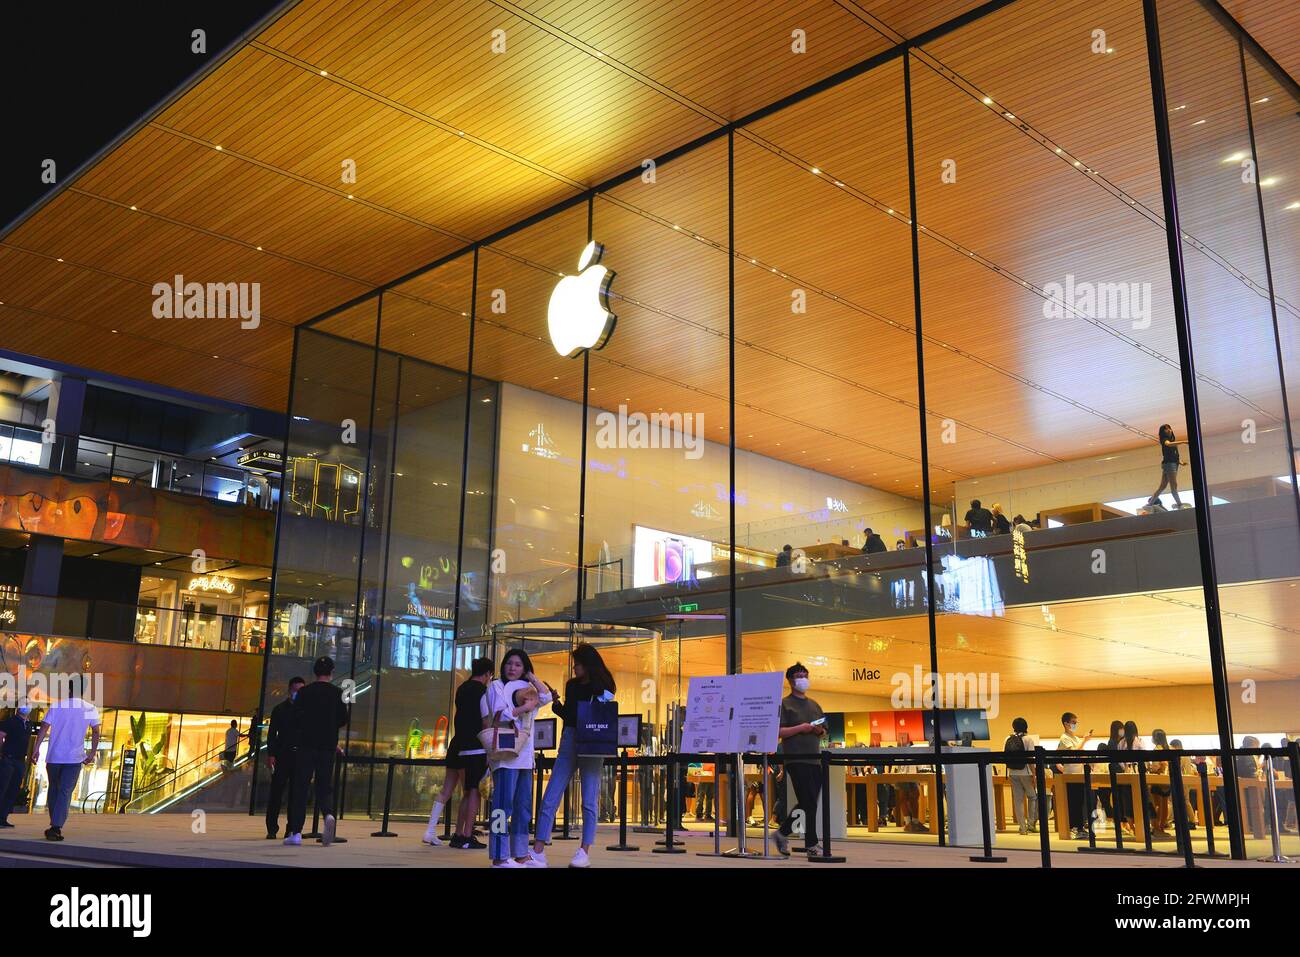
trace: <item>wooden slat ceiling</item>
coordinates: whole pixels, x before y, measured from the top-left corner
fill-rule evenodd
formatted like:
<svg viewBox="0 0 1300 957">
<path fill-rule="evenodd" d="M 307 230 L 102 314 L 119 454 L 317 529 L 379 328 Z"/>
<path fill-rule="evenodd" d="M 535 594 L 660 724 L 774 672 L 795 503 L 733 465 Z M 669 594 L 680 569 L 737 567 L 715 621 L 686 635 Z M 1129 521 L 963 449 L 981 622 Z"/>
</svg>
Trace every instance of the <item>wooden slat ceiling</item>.
<svg viewBox="0 0 1300 957">
<path fill-rule="evenodd" d="M 748 112 L 978 5 L 968 1 L 808 0 L 750 7 L 699 2 L 436 0 L 350 4 L 339 0 L 303 0 L 0 241 L 0 283 L 12 349 L 265 407 L 284 408 L 294 325 Z M 931 465 L 936 490 L 960 479 L 1150 443 L 1156 424 L 1183 418 L 1140 2 L 1023 0 L 928 45 L 912 61 Z M 921 484 L 901 61 L 895 61 L 741 130 L 736 138 L 736 433 L 739 446 L 914 496 Z M 595 230 L 617 275 L 619 333 L 591 362 L 590 400 L 603 407 L 705 411 L 709 437 L 726 441 L 727 218 L 725 141 L 714 142 L 596 200 Z M 1197 326 L 1202 409 L 1209 430 L 1233 427 L 1247 414 L 1274 424 L 1282 412 L 1266 357 L 1273 326 L 1250 282 L 1263 284 L 1262 256 L 1218 178 L 1222 158 L 1240 146 L 1230 72 L 1216 52 L 1169 81 L 1222 102 L 1202 104 L 1222 126 L 1180 143 L 1180 199 L 1203 251 L 1188 249 Z M 500 241 L 480 258 L 475 373 L 579 400 L 582 364 L 558 358 L 546 345 L 545 304 L 559 273 L 571 272 L 586 235 L 586 209 L 577 207 Z M 462 257 L 386 295 L 382 346 L 463 371 L 468 345 L 470 257 Z M 261 328 L 152 318 L 152 286 L 179 273 L 192 280 L 262 282 Z M 1043 318 L 1044 286 L 1070 275 L 1097 282 L 1151 282 L 1152 324 Z M 331 377 L 338 397 L 321 416 L 367 402 L 368 369 L 342 368 Z M 325 319 L 318 330 L 373 342 L 374 303 Z M 1261 162 L 1295 163 L 1280 90 Z M 1292 229 L 1273 265 L 1283 289 L 1297 282 Z M 1091 30 L 1103 22 L 1116 53 L 1099 57 L 1087 49 Z M 808 53 L 789 52 L 791 30 L 807 31 Z M 507 54 L 491 53 L 492 30 L 505 29 Z M 793 290 L 806 291 L 807 314 L 790 313 Z M 356 160 L 357 183 L 340 181 L 342 160 Z M 940 181 L 943 160 L 957 161 L 957 183 Z M 940 441 L 946 421 L 956 422 L 958 443 Z M 506 312 L 491 310 L 496 289 L 506 291 Z"/>
</svg>

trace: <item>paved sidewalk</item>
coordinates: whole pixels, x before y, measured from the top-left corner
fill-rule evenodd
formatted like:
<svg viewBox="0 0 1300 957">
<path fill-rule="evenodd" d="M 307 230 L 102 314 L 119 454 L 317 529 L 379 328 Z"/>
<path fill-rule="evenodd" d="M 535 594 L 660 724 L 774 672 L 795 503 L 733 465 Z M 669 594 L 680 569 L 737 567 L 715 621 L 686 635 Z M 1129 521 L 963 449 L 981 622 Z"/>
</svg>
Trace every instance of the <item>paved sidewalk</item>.
<svg viewBox="0 0 1300 957">
<path fill-rule="evenodd" d="M 44 841 L 42 834 L 48 822 L 44 816 L 14 815 L 15 829 L 0 831 L 0 854 L 11 860 L 33 855 L 32 864 L 58 859 L 105 865 L 188 867 L 372 867 L 417 868 L 489 867 L 486 851 L 461 851 L 445 846 L 432 848 L 420 843 L 423 823 L 390 823 L 398 838 L 373 838 L 380 822 L 361 819 L 340 820 L 337 833 L 349 842 L 327 848 L 310 839 L 296 849 L 265 839 L 261 819 L 237 813 L 209 813 L 203 819 L 203 832 L 194 834 L 190 815 L 74 815 L 67 823 L 64 843 Z M 788 859 L 745 861 L 698 856 L 713 849 L 713 839 L 697 832 L 686 835 L 687 854 L 651 854 L 662 834 L 629 834 L 629 842 L 640 847 L 637 852 L 610 852 L 605 847 L 618 841 L 618 827 L 602 824 L 591 856 L 593 867 L 671 868 L 676 867 L 709 868 L 730 867 L 804 869 L 928 867 L 992 869 L 1041 867 L 1036 850 L 994 850 L 1008 859 L 1006 863 L 973 863 L 968 858 L 978 850 L 850 840 L 833 844 L 834 853 L 848 858 L 844 864 L 814 864 L 797 854 Z M 1054 868 L 1180 868 L 1182 858 L 1060 852 L 1052 854 Z M 552 866 L 566 866 L 578 842 L 555 841 L 547 852 Z M 1203 867 L 1270 867 L 1260 863 L 1197 859 Z M 734 846 L 734 840 L 723 839 L 723 849 Z M 761 836 L 750 845 L 761 848 Z"/>
</svg>

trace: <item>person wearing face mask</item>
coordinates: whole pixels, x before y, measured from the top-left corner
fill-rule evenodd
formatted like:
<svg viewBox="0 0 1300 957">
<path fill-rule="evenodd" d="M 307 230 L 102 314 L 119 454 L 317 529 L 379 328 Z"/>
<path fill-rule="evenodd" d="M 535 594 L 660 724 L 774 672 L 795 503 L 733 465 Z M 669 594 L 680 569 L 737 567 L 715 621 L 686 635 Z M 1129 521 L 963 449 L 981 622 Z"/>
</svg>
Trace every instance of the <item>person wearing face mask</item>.
<svg viewBox="0 0 1300 957">
<path fill-rule="evenodd" d="M 268 765 L 272 773 L 266 816 L 267 840 L 278 837 L 278 821 L 286 786 L 291 786 L 296 762 L 296 754 L 299 743 L 298 717 L 295 702 L 298 692 L 306 683 L 302 677 L 295 676 L 289 680 L 286 698 L 272 709 L 267 738 Z"/>
<path fill-rule="evenodd" d="M 785 772 L 795 793 L 796 805 L 783 820 L 775 837 L 776 848 L 784 856 L 790 856 L 789 839 L 797 813 L 803 815 L 805 852 L 812 853 L 817 843 L 817 809 L 821 791 L 820 740 L 826 733 L 823 711 L 817 703 L 807 696 L 809 685 L 809 671 L 797 662 L 786 671 L 786 678 L 791 687 L 791 694 L 782 700 L 780 709 L 779 750 L 785 759 Z"/>
<path fill-rule="evenodd" d="M 1090 824 L 1088 811 L 1085 807 L 1085 786 L 1081 783 L 1066 783 L 1069 825 L 1072 839 L 1087 839 Z M 1077 735 L 1078 721 L 1076 714 L 1067 712 L 1062 715 L 1063 733 L 1058 742 L 1057 751 L 1081 751 L 1092 736 L 1091 730 L 1082 738 Z M 1059 773 L 1082 774 L 1084 769 L 1081 763 L 1056 765 L 1054 769 Z"/>
</svg>

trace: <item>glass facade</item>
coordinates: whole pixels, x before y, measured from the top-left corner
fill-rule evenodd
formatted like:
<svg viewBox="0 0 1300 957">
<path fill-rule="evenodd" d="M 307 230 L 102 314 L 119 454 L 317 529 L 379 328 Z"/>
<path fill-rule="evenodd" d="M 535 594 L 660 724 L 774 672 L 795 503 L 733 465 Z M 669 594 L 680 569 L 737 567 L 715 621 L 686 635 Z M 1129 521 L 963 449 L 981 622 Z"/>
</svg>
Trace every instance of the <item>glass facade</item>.
<svg viewBox="0 0 1300 957">
<path fill-rule="evenodd" d="M 806 665 L 838 747 L 961 740 L 1000 751 L 1016 717 L 1049 749 L 1072 712 L 1089 749 L 1106 744 L 1114 722 L 1132 722 L 1146 747 L 1168 738 L 1189 749 L 1277 742 L 1300 729 L 1300 664 L 1290 599 L 1300 578 L 1300 504 L 1295 465 L 1300 186 L 1294 84 L 1197 0 L 1018 1 L 907 44 L 459 252 L 297 330 L 263 713 L 317 654 L 332 654 L 359 694 L 347 738 L 351 755 L 442 756 L 455 686 L 473 657 L 531 641 L 540 674 L 559 686 L 574 636 L 600 644 L 619 685 L 620 710 L 642 714 L 648 748 L 670 746 L 689 677 Z M 552 305 L 590 240 L 603 244 L 615 325 L 606 345 L 567 356 L 551 340 L 581 312 Z M 933 768 L 877 787 L 879 821 L 868 822 L 850 783 L 848 834 L 941 841 Z M 1259 775 L 1237 760 L 1214 797 L 1244 847 L 1265 838 Z M 423 811 L 442 771 L 403 767 L 393 809 Z M 1069 821 L 1132 824 L 1133 809 L 1107 800 L 1079 808 L 1071 782 Z M 352 770 L 346 806 L 373 811 L 384 781 Z"/>
</svg>

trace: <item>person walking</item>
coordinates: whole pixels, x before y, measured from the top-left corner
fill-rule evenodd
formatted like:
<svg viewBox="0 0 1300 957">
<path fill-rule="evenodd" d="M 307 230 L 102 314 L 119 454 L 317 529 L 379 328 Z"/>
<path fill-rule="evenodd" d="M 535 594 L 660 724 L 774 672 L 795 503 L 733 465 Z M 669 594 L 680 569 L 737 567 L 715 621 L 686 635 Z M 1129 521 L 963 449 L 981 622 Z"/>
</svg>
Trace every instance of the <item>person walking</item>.
<svg viewBox="0 0 1300 957">
<path fill-rule="evenodd" d="M 507 652 L 502 661 L 498 679 L 493 680 L 481 700 L 480 714 L 484 731 L 494 725 L 511 726 L 516 730 L 519 743 L 517 754 L 487 754 L 493 783 L 490 813 L 491 829 L 488 845 L 493 867 L 510 868 L 539 865 L 529 856 L 528 835 L 531 812 L 533 770 L 535 761 L 532 727 L 535 710 L 551 701 L 551 693 L 534 673 L 531 659 L 521 647 Z"/>
<path fill-rule="evenodd" d="M 301 736 L 298 711 L 295 700 L 299 691 L 306 684 L 305 679 L 295 676 L 289 680 L 286 698 L 272 709 L 267 739 L 268 766 L 272 773 L 266 816 L 267 839 L 278 838 L 280 812 L 287 787 L 292 792 L 291 783 L 295 773 L 297 753 Z"/>
<path fill-rule="evenodd" d="M 289 814 L 284 845 L 300 847 L 302 829 L 305 823 L 308 788 L 314 782 L 316 810 L 322 815 L 321 843 L 326 846 L 334 842 L 336 822 L 333 812 L 332 775 L 336 753 L 342 753 L 339 743 L 339 730 L 348 723 L 350 708 L 344 701 L 342 690 L 331 681 L 335 668 L 334 659 L 323 655 L 314 662 L 313 670 L 316 680 L 301 687 L 295 700 L 298 713 L 300 739 L 290 791 Z"/>
<path fill-rule="evenodd" d="M 51 705 L 42 717 L 35 745 L 29 758 L 33 763 L 37 760 L 42 743 L 48 740 L 48 748 L 45 759 L 49 787 L 48 810 L 51 826 L 43 833 L 48 841 L 63 841 L 62 827 L 66 822 L 74 789 L 82 768 L 92 766 L 100 738 L 100 716 L 96 707 L 81 697 L 81 675 L 73 675 L 67 682 L 65 696 Z M 87 748 L 86 737 L 89 730 L 92 740 Z"/>
<path fill-rule="evenodd" d="M 0 725 L 0 828 L 10 828 L 15 827 L 8 819 L 25 775 L 30 738 L 28 721 L 29 707 L 22 705 L 13 709 L 10 714 Z"/>
<path fill-rule="evenodd" d="M 233 718 L 225 732 L 225 749 L 220 756 L 222 762 L 227 770 L 231 768 L 236 758 L 239 739 L 241 735 L 238 729 L 238 721 Z"/>
<path fill-rule="evenodd" d="M 1031 749 L 1025 742 L 1028 726 L 1027 719 L 1018 716 L 1012 723 L 1013 733 L 1006 740 L 1003 751 L 1007 753 L 1007 773 L 1011 787 L 1014 819 L 1018 826 L 1019 835 L 1024 835 L 1037 830 L 1037 796 L 1034 773 L 1028 754 Z"/>
<path fill-rule="evenodd" d="M 1180 455 L 1177 446 L 1188 444 L 1187 440 L 1176 440 L 1174 430 L 1170 424 L 1162 424 L 1158 431 L 1158 439 L 1162 450 L 1161 479 L 1159 486 L 1147 502 L 1150 507 L 1160 505 L 1160 495 L 1167 486 L 1171 492 L 1176 507 L 1181 508 L 1183 504 L 1178 493 L 1177 474 L 1180 464 Z"/>
<path fill-rule="evenodd" d="M 806 695 L 810 684 L 808 669 L 797 662 L 785 672 L 792 692 L 782 700 L 780 708 L 779 751 L 785 757 L 784 768 L 795 794 L 796 805 L 783 820 L 774 838 L 778 851 L 784 856 L 789 857 L 789 836 L 793 831 L 796 815 L 803 815 L 805 853 L 813 852 L 817 843 L 817 809 L 821 791 L 820 760 L 820 738 L 826 734 L 824 715 L 819 705 Z"/>
<path fill-rule="evenodd" d="M 447 752 L 447 768 L 444 784 L 432 807 L 428 824 L 422 842 L 436 847 L 442 844 L 436 833 L 441 813 L 450 801 L 458 784 L 461 789 L 461 799 L 455 835 L 451 838 L 451 847 L 459 849 L 481 849 L 487 846 L 473 836 L 473 828 L 480 802 L 480 784 L 487 772 L 486 753 L 477 735 L 481 728 L 481 703 L 494 669 L 493 659 L 484 657 L 472 660 L 470 677 L 457 688 L 454 701 L 454 733 Z"/>
<path fill-rule="evenodd" d="M 578 643 L 571 655 L 573 676 L 566 684 L 563 700 L 553 700 L 552 709 L 563 721 L 563 731 L 554 766 L 539 810 L 534 842 L 530 857 L 534 865 L 546 867 L 545 846 L 551 835 L 557 810 L 574 773 L 580 773 L 582 812 L 582 840 L 569 866 L 583 868 L 590 866 L 589 852 L 595 838 L 597 826 L 597 801 L 604 757 L 580 755 L 578 749 L 578 704 L 585 701 L 612 700 L 616 689 L 614 680 L 596 648 L 588 643 Z"/>
</svg>

